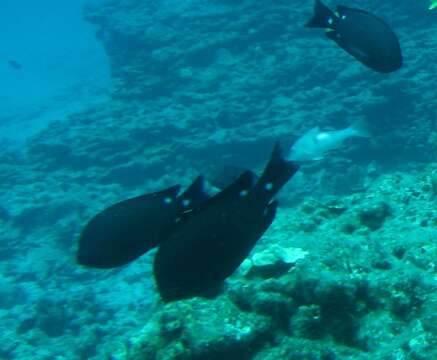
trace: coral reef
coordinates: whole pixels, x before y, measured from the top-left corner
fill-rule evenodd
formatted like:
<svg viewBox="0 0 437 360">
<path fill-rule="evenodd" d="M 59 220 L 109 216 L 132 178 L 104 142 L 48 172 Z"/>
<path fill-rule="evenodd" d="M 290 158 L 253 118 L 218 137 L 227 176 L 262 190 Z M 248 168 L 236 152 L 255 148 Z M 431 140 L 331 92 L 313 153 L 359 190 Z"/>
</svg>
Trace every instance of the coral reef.
<svg viewBox="0 0 437 360">
<path fill-rule="evenodd" d="M 312 2 L 229 0 L 152 1 L 118 0 L 86 11 L 85 16 L 94 26 L 110 58 L 113 81 L 110 101 L 77 114 L 62 122 L 54 122 L 27 143 L 21 154 L 0 153 L 0 260 L 0 358 L 9 359 L 216 359 L 342 359 L 421 360 L 437 358 L 436 238 L 437 140 L 434 79 L 437 65 L 433 59 L 437 46 L 434 21 L 418 2 L 393 3 L 368 0 L 364 7 L 387 18 L 400 36 L 405 58 L 405 68 L 387 77 L 370 72 L 326 40 L 323 33 L 309 32 L 302 27 L 311 12 Z M 254 168 L 269 155 L 273 141 L 280 139 L 289 144 L 312 126 L 341 128 L 359 117 L 368 122 L 372 135 L 371 140 L 358 140 L 319 163 L 305 165 L 281 195 L 277 219 L 240 270 L 229 279 L 225 291 L 215 300 L 195 299 L 164 305 L 158 302 L 151 273 L 151 256 L 146 256 L 124 268 L 104 272 L 78 268 L 74 261 L 77 237 L 84 224 L 97 212 L 117 201 L 179 182 L 184 185 L 211 164 L 231 164 Z"/>
<path fill-rule="evenodd" d="M 379 177 L 367 192 L 324 203 L 309 199 L 297 209 L 282 210 L 273 226 L 251 256 L 230 279 L 223 294 L 212 300 L 197 298 L 159 306 L 143 328 L 113 353 L 114 359 L 277 359 L 367 359 L 371 357 L 382 359 L 429 359 L 437 356 L 435 313 L 437 283 L 435 279 L 436 229 L 422 221 L 432 214 L 433 222 L 437 219 L 431 200 L 433 196 L 427 173 L 435 171 L 431 165 L 425 172 L 412 176 L 401 177 L 396 173 Z M 318 225 L 309 232 L 300 222 L 303 216 Z M 352 221 L 356 227 L 353 233 L 343 231 L 344 224 Z M 412 194 L 410 186 L 414 182 L 416 189 Z M 388 208 L 392 209 L 389 216 L 384 215 Z M 372 202 L 376 198 L 384 202 Z"/>
</svg>

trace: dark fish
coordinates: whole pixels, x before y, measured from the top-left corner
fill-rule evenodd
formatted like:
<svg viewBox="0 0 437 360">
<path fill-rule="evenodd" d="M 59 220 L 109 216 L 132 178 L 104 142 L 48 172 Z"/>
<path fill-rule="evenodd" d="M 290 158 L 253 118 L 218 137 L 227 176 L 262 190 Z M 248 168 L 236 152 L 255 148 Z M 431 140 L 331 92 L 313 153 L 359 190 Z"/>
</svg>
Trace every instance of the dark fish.
<svg viewBox="0 0 437 360">
<path fill-rule="evenodd" d="M 16 70 L 18 70 L 22 69 L 22 66 L 18 61 L 14 60 L 9 60 L 8 62 L 10 66 Z"/>
<path fill-rule="evenodd" d="M 250 171 L 245 172 L 229 186 L 181 218 L 180 223 L 167 240 L 159 246 L 154 263 L 154 275 L 161 297 L 165 301 L 170 301 L 197 296 L 204 296 L 215 289 L 220 288 L 226 278 L 232 274 L 249 254 L 258 240 L 268 228 L 274 219 L 277 205 L 276 201 L 271 202 L 272 198 L 297 170 L 298 166 L 282 158 L 280 147 L 276 145 L 270 159 L 261 176 L 254 186 L 255 174 Z"/>
<path fill-rule="evenodd" d="M 314 14 L 312 18 L 306 25 L 308 27 L 325 28 L 327 37 L 333 40 L 342 48 L 366 66 L 378 72 L 385 73 L 393 72 L 402 66 L 402 56 L 398 38 L 390 27 L 383 20 L 372 14 L 365 11 L 344 6 L 338 6 L 335 14 L 319 0 L 316 0 L 314 8 Z"/>
<path fill-rule="evenodd" d="M 177 197 L 180 186 L 176 185 L 162 191 L 143 195 L 114 204 L 93 217 L 86 226 L 80 236 L 77 257 L 77 262 L 82 265 L 98 268 L 111 268 L 124 265 L 134 260 L 156 246 L 167 238 L 171 232 L 176 220 L 182 213 L 191 209 L 207 199 L 207 196 L 203 190 L 204 177 L 198 177 L 183 194 Z"/>
</svg>

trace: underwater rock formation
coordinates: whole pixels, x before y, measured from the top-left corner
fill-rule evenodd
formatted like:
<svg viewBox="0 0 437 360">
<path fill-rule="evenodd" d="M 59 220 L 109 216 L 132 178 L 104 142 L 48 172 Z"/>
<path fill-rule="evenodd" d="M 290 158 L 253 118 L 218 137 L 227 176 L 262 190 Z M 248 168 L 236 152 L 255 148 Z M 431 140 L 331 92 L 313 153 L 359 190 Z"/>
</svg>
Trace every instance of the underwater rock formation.
<svg viewBox="0 0 437 360">
<path fill-rule="evenodd" d="M 115 359 L 234 359 L 341 359 L 352 358 L 363 360 L 370 358 L 424 360 L 437 356 L 437 335 L 435 308 L 437 301 L 437 284 L 434 280 L 436 245 L 431 236 L 437 232 L 430 222 L 437 225 L 437 215 L 430 200 L 432 195 L 430 175 L 435 169 L 431 165 L 428 170 L 418 177 L 402 177 L 396 174 L 379 177 L 367 192 L 322 203 L 309 199 L 296 210 L 284 210 L 279 212 L 277 220 L 251 256 L 230 279 L 224 293 L 215 299 L 196 298 L 158 306 L 154 314 L 140 331 L 112 353 Z M 376 228 L 360 222 L 362 212 L 374 208 L 371 199 L 385 198 L 392 214 Z M 301 227 L 302 214 L 311 219 L 318 218 L 316 227 L 309 233 Z M 352 220 L 356 227 L 354 232 L 345 234 L 340 229 Z M 297 247 L 291 250 L 289 243 Z M 288 255 L 281 259 L 288 249 Z"/>
<path fill-rule="evenodd" d="M 312 37 L 303 27 L 312 11 L 313 3 L 305 1 L 261 3 L 250 1 L 227 2 L 195 0 L 161 7 L 158 2 L 147 3 L 127 1 L 115 2 L 87 11 L 86 19 L 97 26 L 97 34 L 109 55 L 114 83 L 112 94 L 114 98 L 153 104 L 161 103 L 163 110 L 158 112 L 165 122 L 197 134 L 204 133 L 208 143 L 198 145 L 211 148 L 211 144 L 229 144 L 239 141 L 260 142 L 273 136 L 297 136 L 314 126 L 346 124 L 358 116 L 364 116 L 378 142 L 372 150 L 382 160 L 404 155 L 432 159 L 437 150 L 430 136 L 437 131 L 432 109 L 432 72 L 427 72 L 428 64 L 427 57 L 437 46 L 435 39 L 430 37 L 428 20 L 422 15 L 420 6 L 398 4 L 394 8 L 376 1 L 366 2 L 366 9 L 387 18 L 398 34 L 406 57 L 404 69 L 393 76 L 381 77 L 354 63 L 348 56 L 337 53 L 322 39 Z M 406 12 L 416 17 L 406 25 L 403 19 Z M 406 41 L 413 32 L 418 42 Z M 425 50 L 421 45 L 425 40 L 428 44 Z"/>
<path fill-rule="evenodd" d="M 0 358 L 11 359 L 140 359 L 159 355 L 158 360 L 181 356 L 236 356 L 240 359 L 336 359 L 427 360 L 436 358 L 436 228 L 437 164 L 422 165 L 437 159 L 437 142 L 435 98 L 436 49 L 435 22 L 419 2 L 366 1 L 367 9 L 385 17 L 397 31 L 406 58 L 403 69 L 389 77 L 370 73 L 302 26 L 311 12 L 312 1 L 195 0 L 172 2 L 173 6 L 159 6 L 168 1 L 117 0 L 87 11 L 86 18 L 93 23 L 110 59 L 113 78 L 110 101 L 70 117 L 64 122 L 55 122 L 28 141 L 21 154 L 0 154 L 1 238 L 0 245 L 1 273 L 10 287 L 4 287 L 0 317 Z M 163 306 L 157 302 L 152 282 L 151 260 L 147 257 L 129 267 L 106 274 L 77 269 L 73 260 L 77 233 L 92 216 L 114 202 L 173 184 L 176 178 L 184 185 L 213 161 L 254 167 L 266 160 L 274 139 L 286 139 L 289 143 L 314 126 L 342 128 L 359 117 L 367 121 L 373 134 L 370 142 L 359 143 L 320 164 L 306 166 L 295 180 L 300 185 L 282 191 L 277 219 L 249 258 L 255 265 L 229 279 L 226 291 L 215 300 L 197 299 Z M 305 257 L 291 262 L 271 253 L 275 244 L 282 249 L 302 249 Z M 75 349 L 68 356 L 64 349 Z M 220 314 L 228 314 L 227 323 Z"/>
</svg>

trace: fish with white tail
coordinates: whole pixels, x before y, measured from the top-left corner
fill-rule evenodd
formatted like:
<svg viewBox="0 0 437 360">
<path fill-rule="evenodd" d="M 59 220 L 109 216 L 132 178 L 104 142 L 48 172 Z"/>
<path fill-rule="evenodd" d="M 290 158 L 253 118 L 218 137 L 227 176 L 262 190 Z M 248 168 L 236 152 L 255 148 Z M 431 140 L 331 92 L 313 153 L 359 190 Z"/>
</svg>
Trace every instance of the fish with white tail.
<svg viewBox="0 0 437 360">
<path fill-rule="evenodd" d="M 321 131 L 318 126 L 311 129 L 297 140 L 292 146 L 289 153 L 288 160 L 295 161 L 314 161 L 323 159 L 326 154 L 331 151 L 340 148 L 345 140 L 351 137 L 370 137 L 369 133 L 364 123 L 360 121 L 357 121 L 350 126 L 344 129 L 331 131 Z"/>
</svg>

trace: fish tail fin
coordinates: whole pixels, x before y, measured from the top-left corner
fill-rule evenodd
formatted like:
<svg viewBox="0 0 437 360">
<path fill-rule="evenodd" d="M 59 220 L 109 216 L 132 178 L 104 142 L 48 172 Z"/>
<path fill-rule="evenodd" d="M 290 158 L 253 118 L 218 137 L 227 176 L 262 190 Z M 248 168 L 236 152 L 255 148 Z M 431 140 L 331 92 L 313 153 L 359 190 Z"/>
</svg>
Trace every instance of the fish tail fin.
<svg viewBox="0 0 437 360">
<path fill-rule="evenodd" d="M 293 162 L 287 160 L 283 157 L 282 150 L 279 144 L 276 143 L 269 160 L 261 176 L 253 189 L 256 198 L 264 204 L 267 204 L 273 197 L 298 170 L 299 166 Z"/>
<path fill-rule="evenodd" d="M 205 201 L 204 202 L 201 207 L 210 206 L 215 203 L 219 201 L 223 201 L 223 199 L 230 198 L 234 198 L 247 192 L 248 193 L 254 187 L 254 183 L 256 176 L 252 171 L 248 170 L 243 173 L 229 185 L 219 192 L 210 198 Z"/>
<path fill-rule="evenodd" d="M 247 168 L 233 165 L 226 165 L 228 164 L 223 165 L 211 164 L 208 169 L 207 167 L 205 179 L 214 187 L 220 189 L 218 190 L 223 190 L 236 180 L 240 175 L 244 173 L 248 170 Z"/>
<path fill-rule="evenodd" d="M 319 0 L 315 0 L 313 16 L 306 24 L 305 27 L 320 28 L 332 28 L 334 23 L 335 15 L 330 9 Z"/>
<path fill-rule="evenodd" d="M 364 120 L 360 119 L 351 124 L 349 128 L 352 132 L 354 136 L 365 137 L 371 137 L 371 134 L 368 125 Z"/>
<path fill-rule="evenodd" d="M 186 210 L 194 208 L 198 206 L 205 201 L 210 196 L 205 192 L 204 187 L 204 177 L 200 175 L 194 180 L 191 184 L 178 198 L 178 206 L 180 210 Z"/>
</svg>

